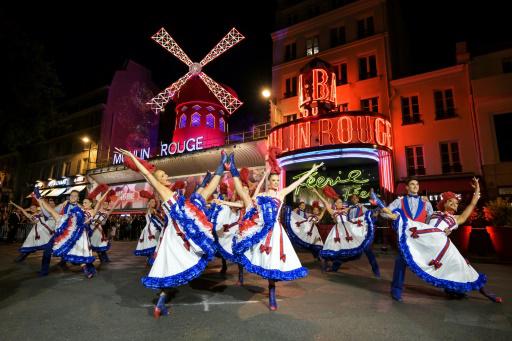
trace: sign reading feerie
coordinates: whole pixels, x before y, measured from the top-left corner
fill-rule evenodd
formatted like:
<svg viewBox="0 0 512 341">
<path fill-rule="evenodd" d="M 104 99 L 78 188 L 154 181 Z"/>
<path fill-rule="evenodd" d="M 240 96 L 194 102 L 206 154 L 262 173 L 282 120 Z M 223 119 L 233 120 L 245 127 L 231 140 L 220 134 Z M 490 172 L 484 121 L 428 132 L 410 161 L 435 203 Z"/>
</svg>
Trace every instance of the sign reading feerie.
<svg viewBox="0 0 512 341">
<path fill-rule="evenodd" d="M 392 136 L 391 123 L 386 119 L 382 117 L 374 115 L 352 115 L 340 114 L 333 117 L 318 117 L 312 120 L 298 121 L 288 124 L 284 124 L 274 128 L 268 138 L 269 146 L 278 148 L 284 153 L 302 149 L 306 149 L 331 145 L 339 145 L 362 144 L 375 145 L 392 149 Z"/>
</svg>

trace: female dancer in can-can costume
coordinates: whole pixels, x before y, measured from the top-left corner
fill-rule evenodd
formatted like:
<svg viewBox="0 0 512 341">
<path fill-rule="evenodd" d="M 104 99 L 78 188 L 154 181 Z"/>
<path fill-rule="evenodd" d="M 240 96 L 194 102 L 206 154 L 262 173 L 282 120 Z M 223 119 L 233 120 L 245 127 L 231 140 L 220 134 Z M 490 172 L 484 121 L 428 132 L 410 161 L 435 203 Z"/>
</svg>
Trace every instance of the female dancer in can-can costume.
<svg viewBox="0 0 512 341">
<path fill-rule="evenodd" d="M 212 229 L 212 225 L 206 219 L 205 213 L 198 209 L 194 209 L 193 204 L 185 202 L 183 197 L 179 197 L 170 188 L 169 176 L 163 170 L 158 170 L 152 165 L 144 160 L 140 160 L 127 150 L 119 149 L 116 150 L 124 155 L 124 162 L 129 168 L 139 171 L 154 189 L 163 202 L 162 206 L 166 213 L 168 225 L 163 232 L 156 253 L 154 262 L 148 276 L 142 278 L 143 285 L 147 287 L 160 290 L 159 298 L 154 310 L 155 319 L 169 313 L 165 305 L 166 295 L 164 289 L 170 287 L 176 287 L 187 283 L 200 275 L 215 254 L 215 250 L 209 236 L 206 235 L 207 231 Z M 213 179 L 201 194 L 209 197 L 217 185 Z M 224 171 L 224 166 L 226 158 L 224 153 L 215 176 L 219 180 Z"/>
<path fill-rule="evenodd" d="M 164 223 L 158 215 L 156 210 L 157 206 L 157 202 L 151 193 L 146 193 L 144 191 L 140 193 L 142 197 L 148 197 L 147 209 L 145 217 L 146 221 L 146 225 L 142 231 L 135 250 L 134 253 L 137 256 L 143 256 L 147 257 L 149 265 L 150 260 L 154 253 L 159 240 L 160 234 L 162 230 Z"/>
<path fill-rule="evenodd" d="M 377 203 L 394 221 L 394 228 L 397 229 L 400 250 L 409 268 L 424 281 L 437 287 L 444 288 L 447 293 L 460 297 L 465 297 L 467 292 L 477 290 L 492 301 L 500 304 L 503 299 L 483 289 L 487 279 L 485 275 L 477 272 L 460 253 L 456 247 L 447 236 L 470 216 L 480 196 L 480 190 L 478 179 L 473 178 L 472 187 L 476 190 L 470 203 L 460 215 L 455 215 L 459 202 L 457 195 L 451 192 L 441 193 L 442 200 L 437 204 L 438 211 L 433 213 L 428 224 L 414 221 L 406 216 L 402 209 L 396 209 L 391 212 L 372 192 L 372 197 Z"/>
<path fill-rule="evenodd" d="M 103 219 L 103 213 L 99 213 L 101 207 L 110 193 L 108 185 L 102 184 L 95 187 L 82 202 L 82 206 L 85 216 L 85 222 L 87 226 L 87 230 L 89 239 L 89 243 L 91 250 L 97 253 L 99 258 L 102 263 L 108 261 L 108 257 L 106 256 L 106 252 L 110 247 L 108 239 L 105 238 L 101 226 L 102 225 L 97 223 Z M 103 193 L 98 201 L 93 209 L 93 200 L 101 193 Z"/>
<path fill-rule="evenodd" d="M 285 224 L 288 233 L 293 243 L 300 247 L 310 250 L 315 258 L 319 259 L 319 253 L 323 247 L 323 243 L 318 228 L 318 224 L 325 214 L 326 208 L 321 211 L 320 210 L 319 202 L 315 201 L 312 204 L 312 213 L 308 214 L 304 212 L 304 216 L 297 213 L 288 206 L 285 209 Z"/>
<path fill-rule="evenodd" d="M 70 262 L 74 264 L 80 264 L 86 278 L 93 278 L 95 271 L 93 264 L 95 258 L 92 254 L 88 235 L 87 226 L 85 222 L 85 214 L 81 207 L 75 204 L 66 203 L 60 214 L 45 201 L 41 199 L 37 187 L 33 190 L 41 207 L 47 211 L 53 217 L 56 222 L 55 233 L 53 247 L 53 255 L 62 258 L 62 260 Z M 78 195 L 77 191 L 70 192 L 70 202 L 76 202 Z"/>
<path fill-rule="evenodd" d="M 280 169 L 271 149 L 269 156 L 269 160 L 273 165 L 269 176 L 270 188 L 267 192 L 257 195 L 254 205 L 244 216 L 239 232 L 233 242 L 233 252 L 239 257 L 239 261 L 247 271 L 257 274 L 269 280 L 269 310 L 277 310 L 275 291 L 275 282 L 281 280 L 293 280 L 307 276 L 307 269 L 303 267 L 287 235 L 278 220 L 280 210 L 282 206 L 282 202 L 287 194 L 291 193 L 317 169 L 323 165 L 314 165 L 311 170 L 289 186 L 279 190 L 279 175 Z M 244 191 L 234 159 L 234 154 L 230 155 L 230 170 L 234 180 L 235 188 L 247 207 L 252 205 L 251 197 Z"/>
<path fill-rule="evenodd" d="M 38 211 L 37 207 L 39 204 L 35 201 L 30 207 L 30 213 L 26 210 L 12 202 L 9 203 L 17 209 L 30 220 L 33 222 L 33 226 L 26 238 L 20 249 L 19 248 L 20 256 L 15 260 L 19 262 L 23 261 L 29 254 L 46 248 L 51 241 L 52 235 L 54 234 L 55 220 L 47 214 L 45 216 L 44 211 Z"/>
<path fill-rule="evenodd" d="M 364 214 L 364 219 L 352 221 L 348 220 L 348 208 L 345 208 L 342 201 L 332 187 L 325 186 L 324 193 L 334 200 L 334 209 L 330 204 L 316 189 L 313 190 L 324 204 L 329 212 L 335 220 L 335 224 L 324 242 L 324 246 L 319 255 L 324 259 L 329 259 L 334 260 L 331 270 L 336 271 L 341 264 L 341 260 L 358 257 L 365 253 L 370 263 L 373 272 L 376 277 L 380 277 L 380 271 L 374 255 L 371 250 L 374 234 L 374 228 L 370 210 Z"/>
<path fill-rule="evenodd" d="M 112 212 L 115 208 L 119 201 L 114 202 L 110 208 L 110 199 L 109 197 L 115 193 L 112 189 L 107 194 L 107 198 L 101 204 L 101 208 L 98 209 L 96 213 L 93 217 L 90 224 L 91 230 L 90 235 L 90 239 L 92 250 L 97 253 L 101 263 L 110 262 L 107 252 L 111 246 L 110 240 L 103 228 L 108 218 Z"/>
<path fill-rule="evenodd" d="M 238 256 L 233 253 L 233 238 L 239 233 L 239 228 L 246 211 L 251 208 L 246 206 L 242 200 L 237 200 L 236 193 L 234 195 L 234 201 L 230 202 L 222 199 L 213 199 L 211 221 L 214 227 L 218 250 L 223 259 L 223 270 L 225 267 L 225 259 L 238 264 L 238 280 L 237 285 L 243 285 L 243 267 L 239 260 Z M 240 171 L 242 186 L 245 193 L 250 194 L 248 175 L 248 169 L 246 168 Z M 252 201 L 254 201 L 265 180 L 269 173 L 267 170 L 263 175 L 260 181 L 254 190 Z"/>
</svg>

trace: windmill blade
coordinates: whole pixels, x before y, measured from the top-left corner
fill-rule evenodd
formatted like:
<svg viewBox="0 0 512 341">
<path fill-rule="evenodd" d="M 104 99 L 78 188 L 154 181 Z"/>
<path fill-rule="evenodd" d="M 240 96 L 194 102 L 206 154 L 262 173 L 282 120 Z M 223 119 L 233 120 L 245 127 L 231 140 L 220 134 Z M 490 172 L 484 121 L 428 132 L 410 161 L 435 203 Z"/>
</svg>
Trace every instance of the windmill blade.
<svg viewBox="0 0 512 341">
<path fill-rule="evenodd" d="M 153 41 L 154 40 L 162 46 L 172 54 L 179 59 L 188 66 L 192 64 L 191 60 L 176 42 L 168 33 L 163 27 L 157 33 L 152 36 Z"/>
<path fill-rule="evenodd" d="M 245 37 L 234 28 L 225 36 L 224 36 L 220 42 L 202 59 L 200 63 L 203 67 L 223 53 L 238 43 L 245 38 Z"/>
<path fill-rule="evenodd" d="M 215 96 L 230 114 L 237 110 L 243 103 L 236 98 L 232 95 L 226 90 L 203 72 L 200 72 L 199 76 L 207 86 L 211 90 Z"/>
<path fill-rule="evenodd" d="M 164 110 L 165 106 L 174 96 L 192 75 L 193 74 L 190 71 L 175 82 L 151 99 L 147 104 L 151 106 L 151 110 L 157 114 Z"/>
</svg>

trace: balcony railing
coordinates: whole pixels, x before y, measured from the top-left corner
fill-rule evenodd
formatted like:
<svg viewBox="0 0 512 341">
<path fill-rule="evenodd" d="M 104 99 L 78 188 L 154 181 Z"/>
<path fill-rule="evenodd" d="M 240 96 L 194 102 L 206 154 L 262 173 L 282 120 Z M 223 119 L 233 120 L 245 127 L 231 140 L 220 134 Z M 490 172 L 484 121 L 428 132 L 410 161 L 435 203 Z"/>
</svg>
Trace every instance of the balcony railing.
<svg viewBox="0 0 512 341">
<path fill-rule="evenodd" d="M 230 133 L 229 132 L 226 134 L 225 145 L 236 144 L 254 141 L 264 139 L 270 134 L 271 127 L 270 122 L 254 126 L 252 129 L 245 131 Z M 114 165 L 113 162 L 113 154 L 116 152 L 113 150 L 113 146 L 107 146 L 102 149 L 100 144 L 98 151 L 98 159 L 94 167 L 90 168 L 102 168 Z M 202 140 L 204 145 L 209 145 L 207 138 Z"/>
</svg>

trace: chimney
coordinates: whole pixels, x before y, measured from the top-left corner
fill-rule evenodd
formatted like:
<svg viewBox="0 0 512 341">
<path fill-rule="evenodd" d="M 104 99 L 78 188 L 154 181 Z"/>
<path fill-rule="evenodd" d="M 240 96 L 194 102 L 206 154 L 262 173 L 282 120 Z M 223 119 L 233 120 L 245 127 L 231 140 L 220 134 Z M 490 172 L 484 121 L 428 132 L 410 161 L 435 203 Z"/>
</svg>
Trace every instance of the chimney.
<svg viewBox="0 0 512 341">
<path fill-rule="evenodd" d="M 456 45 L 456 63 L 459 64 L 465 64 L 469 62 L 470 60 L 470 54 L 467 49 L 467 42 L 463 41 L 461 42 L 457 42 Z"/>
</svg>

